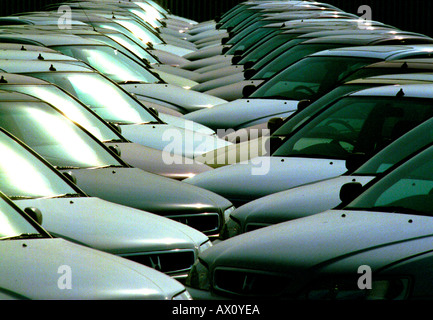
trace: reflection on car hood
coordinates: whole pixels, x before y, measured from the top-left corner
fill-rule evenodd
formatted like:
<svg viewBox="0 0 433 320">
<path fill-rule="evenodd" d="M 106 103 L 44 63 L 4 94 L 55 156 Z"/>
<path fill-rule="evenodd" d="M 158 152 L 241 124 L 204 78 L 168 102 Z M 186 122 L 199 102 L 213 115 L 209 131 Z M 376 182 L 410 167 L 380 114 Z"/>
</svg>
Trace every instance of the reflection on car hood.
<svg viewBox="0 0 433 320">
<path fill-rule="evenodd" d="M 144 266 L 113 255 L 74 244 L 59 238 L 60 239 L 41 239 L 5 241 L 1 242 L 2 262 L 0 269 L 0 286 L 30 299 L 38 300 L 59 299 L 90 299 L 94 300 L 105 299 L 170 299 L 173 295 L 182 291 L 184 286 L 166 275 Z M 63 273 L 58 273 L 59 268 L 63 266 L 69 267 L 72 272 L 72 289 L 59 290 L 58 283 Z"/>
<path fill-rule="evenodd" d="M 101 168 L 99 169 L 80 169 L 66 170 L 72 172 L 76 177 L 78 187 L 91 196 L 98 197 L 106 200 L 139 209 L 162 215 L 173 215 L 189 213 L 217 212 L 231 206 L 231 202 L 216 194 L 200 188 L 186 184 L 182 182 L 152 174 L 136 168 Z"/>
<path fill-rule="evenodd" d="M 127 139 L 138 144 L 144 145 L 149 147 L 183 156 L 189 158 L 193 158 L 209 151 L 232 144 L 229 142 L 221 139 L 214 135 L 203 134 L 199 132 L 195 132 L 191 130 L 183 129 L 175 126 L 164 124 L 133 124 L 131 125 L 120 125 L 122 131 L 122 135 Z M 186 127 L 188 128 L 188 123 L 186 123 Z"/>
<path fill-rule="evenodd" d="M 121 150 L 121 159 L 133 167 L 141 169 L 148 172 L 174 179 L 181 180 L 212 169 L 211 167 L 191 159 L 187 159 L 179 155 L 170 154 L 161 150 L 148 147 L 136 143 L 132 143 L 105 142 L 104 145 L 117 147 Z M 163 159 L 169 157 L 173 159 L 173 163 L 167 164 Z"/>
<path fill-rule="evenodd" d="M 115 254 L 138 253 L 176 249 L 194 249 L 208 238 L 196 230 L 175 221 L 147 212 L 135 209 L 92 197 L 82 197 L 80 198 L 58 198 L 50 199 L 18 200 L 14 202 L 22 209 L 29 207 L 35 207 L 42 211 L 43 219 L 43 227 L 49 232 L 65 239 L 97 249 Z"/>
<path fill-rule="evenodd" d="M 200 123 L 215 130 L 224 128 L 227 129 L 231 128 L 236 129 L 252 125 L 254 125 L 257 120 L 265 121 L 270 118 L 284 116 L 297 110 L 298 101 L 270 99 L 239 99 L 234 101 L 218 105 L 212 108 L 193 112 L 182 116 L 186 119 Z"/>
<path fill-rule="evenodd" d="M 207 94 L 189 90 L 178 87 L 178 86 L 166 84 L 123 84 L 122 87 L 130 93 L 134 93 L 142 100 L 146 100 L 146 98 L 156 103 L 167 103 L 185 111 L 182 113 L 190 112 L 206 108 L 210 108 L 216 105 L 226 103 L 227 101 Z"/>
<path fill-rule="evenodd" d="M 340 204 L 340 190 L 343 185 L 350 182 L 358 182 L 364 185 L 375 177 L 369 176 L 344 176 L 328 179 L 314 183 L 301 186 L 269 195 L 250 202 L 234 210 L 231 214 L 244 225 L 249 223 L 272 224 L 291 220 L 322 212 L 333 208 Z"/>
<path fill-rule="evenodd" d="M 290 272 L 295 272 L 301 270 L 307 272 L 309 268 L 325 266 L 341 259 L 356 259 L 357 254 L 363 255 L 364 260 L 359 261 L 356 267 L 368 263 L 373 268 L 378 266 L 372 264 L 381 263 L 385 265 L 399 256 L 405 257 L 406 252 L 401 250 L 387 251 L 387 255 L 381 255 L 379 259 L 367 260 L 366 251 L 383 250 L 405 241 L 409 241 L 433 235 L 432 228 L 433 221 L 432 217 L 406 215 L 391 213 L 344 211 L 330 211 L 249 232 L 221 242 L 202 254 L 201 258 L 213 268 L 220 266 L 242 268 L 251 268 L 252 264 L 256 270 L 276 271 L 290 276 Z M 414 246 L 409 246 L 412 251 Z"/>
<path fill-rule="evenodd" d="M 217 168 L 211 171 L 202 173 L 183 181 L 215 192 L 236 203 L 252 201 L 257 198 L 305 184 L 329 178 L 338 176 L 346 172 L 345 161 L 341 160 L 288 157 L 273 157 L 259 157 L 232 165 Z"/>
</svg>

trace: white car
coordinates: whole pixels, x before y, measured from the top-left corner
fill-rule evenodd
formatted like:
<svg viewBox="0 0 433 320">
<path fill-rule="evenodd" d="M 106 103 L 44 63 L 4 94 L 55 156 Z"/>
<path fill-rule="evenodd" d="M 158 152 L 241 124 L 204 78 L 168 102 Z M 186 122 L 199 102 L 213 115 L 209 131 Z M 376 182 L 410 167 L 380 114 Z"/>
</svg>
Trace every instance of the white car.
<svg viewBox="0 0 433 320">
<path fill-rule="evenodd" d="M 363 90 L 349 94 L 333 102 L 332 105 L 307 121 L 284 139 L 272 156 L 258 157 L 197 175 L 184 181 L 213 191 L 229 199 L 237 206 L 267 195 L 302 185 L 338 176 L 346 172 L 346 161 L 353 154 L 361 153 L 368 158 L 407 131 L 431 117 L 432 113 L 429 106 L 432 97 L 431 85 L 426 84 L 417 86 L 388 86 Z"/>
<path fill-rule="evenodd" d="M 157 300 L 178 299 L 191 300 L 190 296 L 182 284 L 166 275 L 150 268 L 117 256 L 69 242 L 60 238 L 54 238 L 2 194 L 0 194 L 0 215 L 3 222 L 0 234 L 0 244 L 2 255 L 2 263 L 0 267 L 0 294 L 2 299 L 29 300 L 121 300 L 142 299 Z"/>
</svg>

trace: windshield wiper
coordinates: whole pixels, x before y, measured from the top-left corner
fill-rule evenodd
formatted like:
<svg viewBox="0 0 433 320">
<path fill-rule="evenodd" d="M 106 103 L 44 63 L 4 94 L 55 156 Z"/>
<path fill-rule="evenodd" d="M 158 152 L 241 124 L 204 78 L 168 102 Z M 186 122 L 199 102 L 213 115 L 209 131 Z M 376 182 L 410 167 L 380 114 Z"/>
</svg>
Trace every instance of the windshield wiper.
<svg viewBox="0 0 433 320">
<path fill-rule="evenodd" d="M 63 194 L 56 196 L 49 197 L 49 199 L 60 198 L 73 198 L 84 197 L 84 195 L 83 194 L 75 193 L 65 193 L 67 194 Z"/>
<path fill-rule="evenodd" d="M 28 239 L 45 238 L 46 236 L 39 233 L 25 233 L 15 236 L 0 238 L 0 240 L 13 240 Z"/>
<path fill-rule="evenodd" d="M 124 81 L 119 81 L 116 83 L 120 85 L 127 84 L 147 84 L 148 82 L 141 81 L 135 80 L 126 80 Z"/>
</svg>

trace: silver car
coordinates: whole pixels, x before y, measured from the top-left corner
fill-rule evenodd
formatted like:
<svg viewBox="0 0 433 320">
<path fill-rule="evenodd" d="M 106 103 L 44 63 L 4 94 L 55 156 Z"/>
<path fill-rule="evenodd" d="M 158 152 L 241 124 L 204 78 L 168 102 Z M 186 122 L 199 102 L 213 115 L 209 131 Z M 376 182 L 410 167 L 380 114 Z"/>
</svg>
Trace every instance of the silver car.
<svg viewBox="0 0 433 320">
<path fill-rule="evenodd" d="M 92 196 L 123 205 L 165 216 L 186 224 L 210 236 L 218 234 L 228 213 L 232 210 L 232 204 L 222 197 L 206 190 L 189 185 L 183 182 L 153 174 L 131 167 L 125 163 L 98 140 L 84 129 L 67 118 L 56 109 L 41 100 L 23 94 L 7 92 L 0 95 L 2 114 L 0 118 L 0 126 L 17 137 L 29 146 L 59 170 L 69 175 L 83 191 Z"/>
<path fill-rule="evenodd" d="M 15 205 L 0 192 L 0 217 L 2 224 L 0 231 L 0 246 L 2 254 L 2 262 L 0 268 L 0 294 L 2 299 L 65 300 L 100 300 L 143 299 L 156 300 L 179 299 L 191 299 L 182 284 L 162 273 L 134 262 L 106 253 L 69 242 L 63 239 L 53 237 L 42 228 L 32 219 Z"/>
</svg>

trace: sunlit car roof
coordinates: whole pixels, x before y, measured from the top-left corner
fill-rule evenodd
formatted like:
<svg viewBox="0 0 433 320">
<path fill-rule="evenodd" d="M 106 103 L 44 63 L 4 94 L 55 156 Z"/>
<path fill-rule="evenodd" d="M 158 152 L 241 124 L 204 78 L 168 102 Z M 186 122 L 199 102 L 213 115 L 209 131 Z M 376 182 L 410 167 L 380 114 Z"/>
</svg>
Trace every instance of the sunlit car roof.
<svg viewBox="0 0 433 320">
<path fill-rule="evenodd" d="M 433 98 L 433 84 L 407 84 L 409 85 L 388 86 L 371 88 L 352 93 L 350 96 L 380 96 L 384 97 L 389 96 L 396 96 L 396 92 L 403 97 L 416 98 Z"/>
<path fill-rule="evenodd" d="M 374 58 L 385 60 L 396 55 L 414 52 L 418 52 L 427 54 L 429 53 L 433 53 L 433 44 L 421 44 L 419 45 L 399 45 L 377 46 L 371 46 L 349 47 L 340 48 L 321 51 L 313 54 L 310 56 L 349 56 L 353 57 Z"/>
<path fill-rule="evenodd" d="M 4 72 L 12 73 L 33 72 L 63 71 L 66 72 L 96 72 L 93 68 L 87 67 L 66 63 L 57 62 L 53 61 L 42 61 L 36 60 L 32 61 L 20 60 L 0 60 L 0 69 Z M 55 70 L 51 68 L 54 66 Z"/>
<path fill-rule="evenodd" d="M 46 84 L 50 84 L 50 83 L 40 79 L 33 77 L 22 75 L 10 73 L 0 73 L 0 79 L 2 79 L 2 82 L 5 83 L 13 85 L 16 84 L 41 85 Z"/>
<path fill-rule="evenodd" d="M 90 46 L 105 45 L 100 42 L 95 40 L 88 39 L 70 34 L 62 33 L 62 37 L 55 33 L 51 35 L 46 33 L 42 34 L 37 34 L 37 31 L 31 30 L 11 30 L 12 34 L 6 34 L 2 33 L 0 36 L 0 41 L 6 42 L 8 40 L 16 42 L 19 41 L 30 42 L 33 44 L 37 44 L 47 46 L 74 45 L 92 45 Z"/>
<path fill-rule="evenodd" d="M 14 92 L 0 90 L 0 100 L 1 102 L 10 101 L 27 101 L 40 102 L 41 100 L 31 96 L 25 94 Z"/>
</svg>

